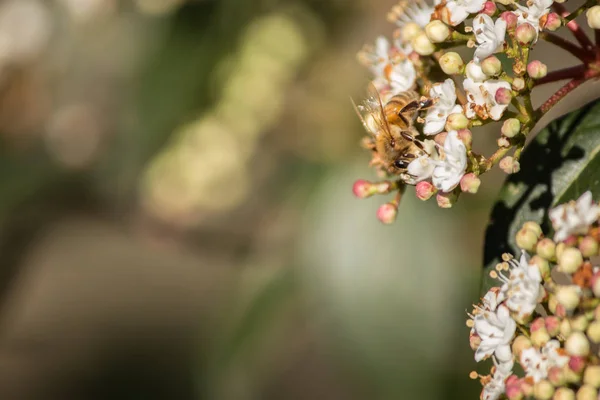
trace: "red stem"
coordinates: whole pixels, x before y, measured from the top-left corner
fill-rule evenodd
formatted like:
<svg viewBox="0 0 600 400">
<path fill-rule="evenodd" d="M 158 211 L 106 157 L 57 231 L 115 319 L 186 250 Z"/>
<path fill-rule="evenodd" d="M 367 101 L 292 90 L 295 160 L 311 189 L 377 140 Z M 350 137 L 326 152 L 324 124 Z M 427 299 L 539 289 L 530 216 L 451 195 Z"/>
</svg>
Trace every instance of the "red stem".
<svg viewBox="0 0 600 400">
<path fill-rule="evenodd" d="M 569 93 L 578 87 L 587 80 L 585 79 L 574 79 L 565 85 L 540 107 L 540 111 L 543 115 L 547 112 L 561 100 Z"/>
<path fill-rule="evenodd" d="M 569 52 L 581 60 L 585 62 L 593 60 L 595 58 L 594 55 L 571 42 L 566 40 L 559 36 L 555 34 L 548 32 L 544 32 L 540 34 L 543 39 Z"/>
<path fill-rule="evenodd" d="M 585 49 L 589 50 L 595 47 L 593 43 L 575 20 L 572 20 L 566 24 L 567 28 L 571 31 L 577 40 L 581 45 Z M 559 15 L 560 15 L 564 18 L 568 17 L 570 14 L 562 4 L 554 2 L 553 7 Z"/>
<path fill-rule="evenodd" d="M 543 78 L 539 79 L 535 81 L 535 86 L 541 85 L 567 79 L 583 79 L 587 70 L 586 65 L 580 65 L 571 67 L 559 70 L 553 71 L 549 73 Z"/>
</svg>

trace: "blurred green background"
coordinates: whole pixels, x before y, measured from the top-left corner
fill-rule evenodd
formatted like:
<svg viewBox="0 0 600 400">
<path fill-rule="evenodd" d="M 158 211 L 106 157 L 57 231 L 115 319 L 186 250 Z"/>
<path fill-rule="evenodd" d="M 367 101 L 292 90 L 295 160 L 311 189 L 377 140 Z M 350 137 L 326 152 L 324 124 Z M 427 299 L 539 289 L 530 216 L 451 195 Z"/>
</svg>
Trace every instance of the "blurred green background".
<svg viewBox="0 0 600 400">
<path fill-rule="evenodd" d="M 475 366 L 469 346 L 465 312 L 477 298 L 482 255 L 482 238 L 491 203 L 503 177 L 490 175 L 478 196 L 465 196 L 453 210 L 439 210 L 433 202 L 419 204 L 409 188 L 394 226 L 382 226 L 374 216 L 383 199 L 356 200 L 350 190 L 356 178 L 375 179 L 367 164 L 369 157 L 358 145 L 362 128 L 348 98 L 359 98 L 369 78 L 354 59 L 362 44 L 393 30 L 384 17 L 394 1 L 350 0 L 0 0 L 0 391 L 3 399 L 421 399 L 478 399 L 480 386 L 467 378 Z M 490 146 L 496 138 L 475 135 L 476 146 Z"/>
</svg>

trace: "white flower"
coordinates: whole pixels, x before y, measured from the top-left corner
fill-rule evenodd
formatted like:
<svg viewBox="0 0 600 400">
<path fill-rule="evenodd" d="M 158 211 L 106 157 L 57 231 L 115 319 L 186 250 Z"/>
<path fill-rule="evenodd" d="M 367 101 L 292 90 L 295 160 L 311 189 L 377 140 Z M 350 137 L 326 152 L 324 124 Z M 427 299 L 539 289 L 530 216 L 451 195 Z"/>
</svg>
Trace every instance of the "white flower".
<svg viewBox="0 0 600 400">
<path fill-rule="evenodd" d="M 562 367 L 567 364 L 569 358 L 564 350 L 560 348 L 560 342 L 556 340 L 550 340 L 540 351 L 533 347 L 523 350 L 520 357 L 520 363 L 525 371 L 527 377 L 531 377 L 535 383 L 547 378 L 549 369 L 553 367 Z"/>
<path fill-rule="evenodd" d="M 550 8 L 554 2 L 554 0 L 528 0 L 528 7 L 524 7 L 516 2 L 514 3 L 518 9 L 514 11 L 518 18 L 518 24 L 526 23 L 530 23 L 537 31 L 541 31 L 542 27 L 540 23 L 540 19 L 551 12 Z"/>
<path fill-rule="evenodd" d="M 394 93 L 398 93 L 412 89 L 416 80 L 416 70 L 412 62 L 407 59 L 394 61 L 391 68 L 386 76 Z"/>
<path fill-rule="evenodd" d="M 592 193 L 587 190 L 577 201 L 573 201 L 559 206 L 549 211 L 549 216 L 552 222 L 553 227 L 555 231 L 554 241 L 563 241 L 571 235 L 583 234 L 587 233 L 590 225 L 597 221 L 600 216 L 600 206 L 594 203 L 592 197 Z"/>
<path fill-rule="evenodd" d="M 427 135 L 433 135 L 443 131 L 448 117 L 450 114 L 462 112 L 462 107 L 456 104 L 457 97 L 455 85 L 452 79 L 448 79 L 442 83 L 434 85 L 430 91 L 430 97 L 436 100 L 435 104 L 429 109 L 425 118 L 425 124 L 422 132 Z"/>
<path fill-rule="evenodd" d="M 487 75 L 483 72 L 482 68 L 479 64 L 474 61 L 470 61 L 467 65 L 466 68 L 466 76 L 474 82 L 483 82 L 488 79 Z"/>
<path fill-rule="evenodd" d="M 447 2 L 446 7 L 449 13 L 449 22 L 454 26 L 458 25 L 468 18 L 469 15 L 480 12 L 483 8 L 486 0 L 451 0 Z"/>
<path fill-rule="evenodd" d="M 402 27 L 410 23 L 416 23 L 423 29 L 430 21 L 434 10 L 434 6 L 429 5 L 425 0 L 402 0 L 398 5 L 394 6 L 388 16 L 388 19 L 395 23 L 400 27 Z M 441 0 L 435 0 L 434 5 L 440 4 Z"/>
<path fill-rule="evenodd" d="M 450 192 L 458 185 L 466 170 L 467 162 L 466 148 L 464 144 L 458 137 L 457 131 L 450 131 L 447 136 L 444 143 L 444 159 L 439 161 L 434 161 L 435 165 L 432 178 L 433 185 L 444 192 Z"/>
<path fill-rule="evenodd" d="M 507 24 L 503 19 L 499 18 L 495 21 L 489 16 L 485 14 L 480 14 L 473 20 L 473 26 L 474 32 L 478 45 L 474 55 L 474 60 L 479 63 L 484 59 L 499 51 L 505 40 Z"/>
<path fill-rule="evenodd" d="M 541 292 L 541 283 L 542 279 L 538 266 L 529 264 L 529 257 L 525 251 L 523 251 L 519 263 L 514 259 L 510 261 L 511 269 L 508 277 L 499 273 L 499 279 L 503 281 L 502 292 L 507 298 L 505 303 L 508 308 L 518 314 L 520 318 L 524 318 L 532 314 L 538 303 L 538 299 Z"/>
<path fill-rule="evenodd" d="M 512 373 L 513 362 L 512 360 L 508 362 L 499 364 L 495 359 L 494 361 L 495 367 L 493 377 L 486 382 L 483 388 L 480 398 L 483 400 L 496 400 L 505 393 L 505 381 Z"/>
<path fill-rule="evenodd" d="M 493 355 L 501 362 L 509 362 L 512 360 L 511 343 L 516 330 L 516 322 L 511 318 L 509 309 L 505 305 L 500 305 L 495 312 L 491 311 L 480 310 L 474 317 L 474 331 L 480 337 L 481 342 L 475 353 L 475 360 L 478 362 Z"/>
<path fill-rule="evenodd" d="M 490 118 L 494 120 L 500 120 L 504 112 L 507 108 L 508 104 L 504 105 L 496 102 L 495 95 L 498 89 L 503 88 L 510 90 L 511 86 L 508 82 L 500 80 L 489 80 L 483 83 L 475 82 L 468 78 L 463 81 L 463 87 L 467 93 L 468 103 L 465 107 L 465 115 L 470 119 L 478 116 L 483 120 Z"/>
<path fill-rule="evenodd" d="M 423 145 L 425 150 L 428 154 L 423 155 L 411 162 L 406 170 L 409 176 L 406 182 L 410 184 L 415 184 L 421 181 L 429 179 L 432 177 L 435 167 L 435 161 L 439 159 L 439 156 L 435 142 L 432 140 L 424 140 Z"/>
<path fill-rule="evenodd" d="M 500 303 L 502 303 L 505 299 L 505 293 L 497 287 L 492 287 L 486 294 L 482 299 L 483 309 L 491 311 L 495 311 Z"/>
<path fill-rule="evenodd" d="M 369 68 L 369 69 L 375 77 L 383 76 L 386 66 L 391 63 L 390 57 L 391 45 L 387 38 L 383 36 L 379 36 L 375 42 L 375 46 L 369 45 L 364 46 L 362 50 L 359 52 L 358 57 L 362 64 Z"/>
</svg>

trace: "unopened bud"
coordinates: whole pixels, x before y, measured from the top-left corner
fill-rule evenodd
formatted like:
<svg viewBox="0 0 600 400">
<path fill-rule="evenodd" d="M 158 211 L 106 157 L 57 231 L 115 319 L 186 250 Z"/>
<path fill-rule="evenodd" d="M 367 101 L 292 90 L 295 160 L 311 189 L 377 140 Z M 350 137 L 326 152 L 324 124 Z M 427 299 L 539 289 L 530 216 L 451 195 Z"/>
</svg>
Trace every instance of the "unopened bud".
<svg viewBox="0 0 600 400">
<path fill-rule="evenodd" d="M 586 12 L 587 21 L 589 25 L 592 29 L 600 29 L 600 5 L 597 5 L 592 7 Z"/>
<path fill-rule="evenodd" d="M 540 238 L 541 237 L 543 232 L 541 227 L 538 222 L 532 221 L 525 221 L 527 222 L 523 223 L 522 228 L 530 230 L 536 234 L 536 237 Z"/>
<path fill-rule="evenodd" d="M 495 98 L 496 102 L 499 104 L 503 105 L 507 105 L 511 103 L 512 99 L 512 92 L 510 89 L 504 88 L 500 88 L 496 91 Z"/>
<path fill-rule="evenodd" d="M 567 337 L 573 332 L 570 321 L 567 319 L 565 319 L 561 321 L 560 328 L 560 334 L 565 337 Z"/>
<path fill-rule="evenodd" d="M 548 14 L 546 18 L 546 23 L 545 21 L 544 29 L 546 29 L 550 31 L 555 31 L 561 27 L 562 25 L 562 21 L 560 17 L 557 13 L 551 12 L 553 13 Z"/>
<path fill-rule="evenodd" d="M 487 15 L 492 16 L 497 12 L 497 7 L 493 1 L 486 1 L 486 2 L 482 11 L 480 12 Z"/>
<path fill-rule="evenodd" d="M 600 321 L 594 321 L 588 326 L 587 330 L 587 334 L 590 340 L 594 343 L 600 343 Z"/>
<path fill-rule="evenodd" d="M 427 56 L 433 54 L 435 50 L 435 47 L 424 32 L 421 32 L 410 41 L 415 52 L 422 56 Z"/>
<path fill-rule="evenodd" d="M 551 367 L 548 371 L 548 379 L 555 387 L 562 386 L 566 383 L 566 380 L 564 372 L 562 368 L 555 366 Z"/>
<path fill-rule="evenodd" d="M 549 381 L 545 380 L 541 380 L 535 384 L 533 392 L 535 398 L 541 400 L 547 400 L 551 399 L 554 393 L 554 387 Z"/>
<path fill-rule="evenodd" d="M 598 272 L 592 277 L 591 284 L 592 291 L 595 297 L 600 298 L 600 272 Z M 598 311 L 598 310 L 599 309 L 595 310 Z"/>
<path fill-rule="evenodd" d="M 556 298 L 559 304 L 565 307 L 567 312 L 574 310 L 578 306 L 580 301 L 581 289 L 576 285 L 568 285 L 564 286 L 559 286 L 556 290 Z"/>
<path fill-rule="evenodd" d="M 548 68 L 545 64 L 538 60 L 535 60 L 530 62 L 527 66 L 527 72 L 531 78 L 536 79 L 540 79 L 546 76 L 548 72 Z"/>
<path fill-rule="evenodd" d="M 511 375 L 506 379 L 505 384 L 505 394 L 508 400 L 524 400 L 524 394 L 522 389 L 521 380 L 515 375 Z"/>
<path fill-rule="evenodd" d="M 536 249 L 537 254 L 547 260 L 551 260 L 555 257 L 556 251 L 556 244 L 552 240 L 548 238 L 544 238 L 538 242 Z"/>
<path fill-rule="evenodd" d="M 499 164 L 500 169 L 502 169 L 505 173 L 510 174 L 516 173 L 520 170 L 520 166 L 519 162 L 512 157 L 511 156 L 507 156 L 502 159 Z"/>
<path fill-rule="evenodd" d="M 480 345 L 482 340 L 480 336 L 476 334 L 470 334 L 469 337 L 469 343 L 472 350 L 475 351 L 479 348 Z"/>
<path fill-rule="evenodd" d="M 537 244 L 538 238 L 536 234 L 532 231 L 523 227 L 522 229 L 517 232 L 516 236 L 516 240 L 517 246 L 522 249 L 526 250 L 530 252 L 533 252 Z"/>
<path fill-rule="evenodd" d="M 354 183 L 353 188 L 353 192 L 355 196 L 362 199 L 370 197 L 376 193 L 374 185 L 370 182 L 365 180 L 359 179 Z"/>
<path fill-rule="evenodd" d="M 449 115 L 445 127 L 447 131 L 459 130 L 467 128 L 469 123 L 469 119 L 462 113 L 454 113 Z"/>
<path fill-rule="evenodd" d="M 544 346 L 551 338 L 545 327 L 542 328 L 537 330 L 531 334 L 531 341 L 533 345 L 540 348 Z"/>
<path fill-rule="evenodd" d="M 505 21 L 507 24 L 507 30 L 513 30 L 516 28 L 518 21 L 518 17 L 515 13 L 508 11 L 501 13 L 501 19 Z"/>
<path fill-rule="evenodd" d="M 559 260 L 563 252 L 567 247 L 564 242 L 559 242 L 561 243 L 557 243 L 556 250 L 556 256 Z"/>
<path fill-rule="evenodd" d="M 579 249 L 584 257 L 589 258 L 598 255 L 599 247 L 598 243 L 594 237 L 590 236 L 585 236 L 581 241 L 579 245 Z"/>
<path fill-rule="evenodd" d="M 420 200 L 425 201 L 429 200 L 437 191 L 437 189 L 429 182 L 423 181 L 416 184 L 416 195 Z"/>
<path fill-rule="evenodd" d="M 516 29 L 515 37 L 521 45 L 527 45 L 531 43 L 536 40 L 537 36 L 537 31 L 535 27 L 529 23 L 525 22 L 520 24 Z"/>
<path fill-rule="evenodd" d="M 589 354 L 590 350 L 590 344 L 586 336 L 581 332 L 573 332 L 567 339 L 565 343 L 565 349 L 567 353 L 573 356 L 585 357 Z"/>
<path fill-rule="evenodd" d="M 461 140 L 467 149 L 470 149 L 472 145 L 472 132 L 468 129 L 462 129 L 458 131 L 457 132 L 457 136 L 459 140 Z"/>
<path fill-rule="evenodd" d="M 546 329 L 548 332 L 552 337 L 557 337 L 560 332 L 560 326 L 561 320 L 558 318 L 554 316 L 549 316 L 544 319 Z"/>
<path fill-rule="evenodd" d="M 502 71 L 502 64 L 500 60 L 496 56 L 492 55 L 484 59 L 481 63 L 481 67 L 483 72 L 488 76 L 495 76 L 499 75 Z"/>
<path fill-rule="evenodd" d="M 498 147 L 503 148 L 510 148 L 511 146 L 510 142 L 508 138 L 504 136 L 500 136 L 502 137 L 498 138 L 497 143 Z"/>
<path fill-rule="evenodd" d="M 420 25 L 414 22 L 411 22 L 406 24 L 402 27 L 400 31 L 400 35 L 402 42 L 407 43 L 411 42 L 413 38 L 415 38 L 418 34 L 422 33 L 422 29 Z"/>
<path fill-rule="evenodd" d="M 460 182 L 461 191 L 473 194 L 477 193 L 478 190 L 481 184 L 481 180 L 473 173 L 469 173 L 464 175 Z"/>
<path fill-rule="evenodd" d="M 396 220 L 397 214 L 398 209 L 396 203 L 387 203 L 380 206 L 377 212 L 377 217 L 382 223 L 387 224 L 391 224 Z"/>
<path fill-rule="evenodd" d="M 452 208 L 453 206 L 456 202 L 458 197 L 454 192 L 449 192 L 451 193 L 438 193 L 436 197 L 437 203 L 440 208 Z"/>
<path fill-rule="evenodd" d="M 582 253 L 576 248 L 569 247 L 564 249 L 558 258 L 558 267 L 559 271 L 564 273 L 571 274 L 575 273 L 583 263 Z"/>
<path fill-rule="evenodd" d="M 518 360 L 519 359 L 522 351 L 524 350 L 532 347 L 532 343 L 531 343 L 530 339 L 523 335 L 518 335 L 513 341 L 512 348 L 512 352 Z"/>
<path fill-rule="evenodd" d="M 597 400 L 598 393 L 596 389 L 592 386 L 588 385 L 583 385 L 577 392 L 576 396 L 576 400 Z"/>
<path fill-rule="evenodd" d="M 534 255 L 530 260 L 530 264 L 532 265 L 536 265 L 539 270 L 541 275 L 543 279 L 546 279 L 550 277 L 550 265 L 547 260 L 543 258 L 538 255 Z"/>
<path fill-rule="evenodd" d="M 425 31 L 427 36 L 431 42 L 436 43 L 441 43 L 445 41 L 449 38 L 451 32 L 449 27 L 446 24 L 439 20 L 434 20 L 430 22 L 425 26 Z"/>
<path fill-rule="evenodd" d="M 591 365 L 586 368 L 583 379 L 584 384 L 585 384 L 589 385 L 595 388 L 600 388 L 600 366 L 596 365 L 593 366 Z"/>
<path fill-rule="evenodd" d="M 523 90 L 525 87 L 525 81 L 524 79 L 519 77 L 515 77 L 513 80 L 512 86 L 514 90 L 518 92 Z"/>
<path fill-rule="evenodd" d="M 572 318 L 571 322 L 571 326 L 574 332 L 575 331 L 585 332 L 588 327 L 589 323 L 587 318 L 585 315 L 582 315 Z"/>
<path fill-rule="evenodd" d="M 439 58 L 439 64 L 441 68 L 445 74 L 450 75 L 462 74 L 464 70 L 465 66 L 464 62 L 459 54 L 455 52 L 448 52 Z M 442 21 L 432 21 L 434 22 L 438 22 L 444 25 Z"/>
<path fill-rule="evenodd" d="M 558 387 L 554 395 L 553 400 L 576 400 L 574 391 L 566 387 Z M 561 385 L 556 385 L 559 386 Z"/>
<path fill-rule="evenodd" d="M 586 366 L 586 357 L 582 356 L 570 356 L 569 360 L 567 365 L 569 370 L 579 376 L 576 377 L 571 377 L 567 375 L 567 380 L 574 383 L 576 382 L 580 382 L 582 377 L 580 375 L 584 370 Z"/>
<path fill-rule="evenodd" d="M 521 124 L 519 120 L 515 118 L 510 118 L 505 121 L 504 121 L 503 125 L 501 129 L 501 133 L 505 136 L 509 138 L 510 138 L 514 137 L 520 133 L 521 129 Z"/>
</svg>

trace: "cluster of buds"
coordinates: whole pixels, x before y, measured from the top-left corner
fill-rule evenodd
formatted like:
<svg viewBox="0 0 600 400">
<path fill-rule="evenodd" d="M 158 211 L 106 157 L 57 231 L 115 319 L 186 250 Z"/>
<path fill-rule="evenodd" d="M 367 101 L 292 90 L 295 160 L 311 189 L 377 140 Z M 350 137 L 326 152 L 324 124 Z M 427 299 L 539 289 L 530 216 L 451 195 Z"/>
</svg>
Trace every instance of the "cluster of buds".
<svg viewBox="0 0 600 400">
<path fill-rule="evenodd" d="M 592 263 L 599 254 L 600 229 L 597 222 L 600 217 L 600 206 L 592 201 L 592 193 L 586 192 L 579 200 L 557 207 L 549 212 L 554 230 L 553 239 L 544 236 L 538 223 L 527 222 L 517 234 L 516 242 L 524 250 L 518 261 L 508 254 L 503 255 L 503 259 L 489 275 L 499 281 L 499 286 L 491 288 L 470 314 L 467 324 L 470 328 L 470 343 L 477 362 L 492 358 L 494 364 L 489 374 L 479 375 L 475 372 L 470 373 L 473 379 L 479 378 L 483 387 L 481 400 L 509 399 L 568 400 L 597 400 L 600 387 L 600 268 Z"/>
<path fill-rule="evenodd" d="M 361 63 L 374 75 L 369 87 L 376 90 L 379 99 L 370 98 L 358 108 L 367 132 L 362 145 L 372 152 L 371 166 L 375 167 L 380 178 L 393 182 L 397 192 L 395 200 L 383 206 L 387 210 L 396 208 L 404 185 L 415 186 L 418 199 L 425 200 L 435 197 L 440 207 L 451 208 L 461 193 L 476 193 L 480 184 L 480 176 L 495 166 L 510 174 L 520 171 L 519 160 L 526 142 L 526 137 L 541 117 L 571 91 L 587 80 L 600 76 L 600 46 L 589 39 L 574 19 L 585 12 L 591 28 L 600 27 L 600 7 L 595 0 L 588 1 L 572 12 L 567 12 L 561 1 L 546 0 L 452 0 L 402 0 L 389 12 L 388 19 L 396 25 L 391 41 L 382 35 L 371 45 L 365 46 L 358 56 Z M 532 57 L 532 50 L 539 41 L 549 42 L 576 56 L 582 65 L 556 71 L 548 71 L 547 65 Z M 472 134 L 476 128 L 499 121 L 497 137 L 498 149 L 488 157 L 472 149 Z M 532 91 L 540 85 L 567 79 L 572 80 L 536 109 L 532 102 Z M 360 197 L 391 191 L 378 191 L 379 183 L 370 184 L 360 180 L 354 192 Z M 572 32 L 578 44 L 552 33 L 564 27 Z M 464 59 L 456 50 L 461 47 L 472 49 L 472 59 Z M 393 222 L 393 216 L 388 212 L 383 222 Z M 402 102 L 416 97 L 422 99 L 408 104 Z"/>
</svg>

